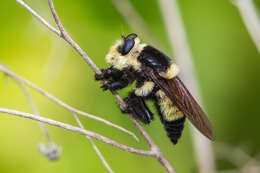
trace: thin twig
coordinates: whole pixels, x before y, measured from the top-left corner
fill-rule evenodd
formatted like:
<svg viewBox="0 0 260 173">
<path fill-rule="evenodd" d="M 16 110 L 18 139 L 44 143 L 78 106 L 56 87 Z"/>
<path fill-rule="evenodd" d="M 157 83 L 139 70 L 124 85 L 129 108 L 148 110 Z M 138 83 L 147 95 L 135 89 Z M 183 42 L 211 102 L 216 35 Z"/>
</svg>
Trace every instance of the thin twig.
<svg viewBox="0 0 260 173">
<path fill-rule="evenodd" d="M 15 78 L 12 76 L 10 76 L 17 84 L 22 90 L 24 93 L 32 109 L 34 114 L 36 115 L 40 115 L 40 114 L 29 92 L 25 86 L 16 78 Z M 86 136 L 86 137 L 89 141 L 95 151 L 103 163 L 104 165 L 110 173 L 113 173 L 112 169 L 110 167 L 106 161 L 105 160 L 101 153 L 90 137 Z M 44 123 L 38 121 L 39 124 L 42 130 L 46 137 L 50 148 L 54 146 L 58 146 L 51 140 L 51 138 Z M 77 116 L 73 111 L 72 114 L 77 123 L 80 127 L 80 128 L 84 129 L 83 125 L 82 124 Z M 53 155 L 49 155 L 52 157 L 49 159 L 54 160 L 57 158 L 53 158 Z M 59 154 L 54 155 L 58 157 L 61 155 Z M 45 154 L 46 153 L 42 153 L 44 154 L 47 156 L 49 156 Z M 58 151 L 57 149 L 56 151 Z"/>
<path fill-rule="evenodd" d="M 193 67 L 192 63 L 189 49 L 186 42 L 185 35 L 182 25 L 179 13 L 176 5 L 175 6 L 170 2 L 166 0 L 168 2 L 162 2 L 165 0 L 159 1 L 165 5 L 161 8 L 164 14 L 164 18 L 166 25 L 176 26 L 176 28 L 170 28 L 167 26 L 173 48 L 177 56 L 177 60 L 182 70 L 182 75 L 186 80 L 183 81 L 186 83 L 192 83 L 192 85 L 188 85 L 189 88 L 193 88 L 192 92 L 198 99 L 198 92 L 193 91 L 198 91 L 195 76 L 193 76 Z M 203 169 L 206 169 L 202 172 L 206 172 L 209 170 L 214 170 L 210 172 L 215 172 L 214 158 L 210 144 L 207 140 L 194 130 L 193 130 L 195 145 L 195 150 L 199 159 L 199 165 L 203 165 Z M 113 0 L 114 4 L 119 11 L 125 19 L 130 10 L 132 11 L 135 9 L 124 4 L 129 4 L 129 1 L 125 0 L 119 1 L 121 0 Z M 135 11 L 130 13 L 135 15 L 135 20 L 127 20 L 130 26 L 134 27 L 138 31 L 140 30 L 136 26 L 136 21 L 140 22 L 143 22 L 140 15 Z M 144 27 L 142 27 L 143 31 L 140 33 L 146 32 L 143 36 L 148 40 L 149 37 L 151 37 Z M 174 0 L 173 4 L 177 2 Z M 192 82 L 186 82 L 190 80 Z M 141 25 L 144 26 L 146 25 Z"/>
<path fill-rule="evenodd" d="M 184 82 L 190 90 L 197 100 L 201 102 L 198 83 L 196 79 L 193 66 L 191 53 L 187 42 L 186 35 L 178 5 L 176 0 L 159 0 L 159 2 L 163 16 L 165 24 L 167 28 L 171 45 L 175 55 L 176 55 L 176 59 L 177 63 L 182 71 L 181 76 Z M 192 128 L 194 147 L 199 167 L 201 173 L 215 173 L 216 171 L 215 167 L 214 156 L 211 144 L 209 140 L 204 137 L 194 128 Z"/>
<path fill-rule="evenodd" d="M 43 24 L 48 28 L 55 33 L 60 36 L 61 35 L 60 31 L 56 29 L 52 26 L 37 13 L 32 9 L 24 2 L 21 0 L 16 0 L 16 2 L 20 4 L 22 6 L 27 10 L 34 16 Z"/>
<path fill-rule="evenodd" d="M 82 50 L 78 44 L 74 41 L 66 31 L 59 19 L 59 18 L 54 7 L 53 1 L 49 0 L 49 5 L 51 9 L 51 11 L 55 20 L 56 24 L 57 24 L 60 31 L 61 32 L 60 37 L 61 37 L 71 45 L 82 57 L 91 67 L 95 73 L 101 73 L 100 69 L 95 65 L 95 64 L 89 57 L 86 53 L 86 52 Z"/>
<path fill-rule="evenodd" d="M 80 47 L 76 42 L 72 40 L 72 39 L 68 34 L 62 25 L 56 12 L 53 4 L 52 0 L 49 0 L 50 7 L 55 20 L 57 23 L 59 28 L 63 28 L 60 31 L 63 33 L 60 35 L 55 32 L 56 34 L 60 36 L 72 46 L 81 56 L 89 65 L 95 73 L 100 73 L 101 71 Z M 175 173 L 175 171 L 174 169 L 168 161 L 163 155 L 160 151 L 159 147 L 153 142 L 151 138 L 143 128 L 132 116 L 133 115 L 128 114 L 129 117 L 133 122 L 139 131 L 143 136 L 151 148 L 151 151 L 149 152 L 156 153 L 151 155 L 152 156 L 157 158 L 157 159 L 167 171 L 171 173 Z M 112 93 L 115 97 L 120 105 L 123 106 L 125 105 L 124 101 L 122 99 L 116 92 L 112 92 Z M 31 14 L 32 12 L 32 10 L 35 14 L 36 12 L 31 9 L 26 8 Z M 45 21 L 43 18 L 38 15 L 39 16 L 41 20 Z M 81 114 L 75 111 L 71 111 L 79 114 Z M 22 0 L 18 0 L 16 1 L 20 1 Z M 21 3 L 20 4 L 23 6 Z M 43 22 L 42 23 L 45 25 Z"/>
<path fill-rule="evenodd" d="M 130 147 L 117 142 L 113 140 L 103 136 L 97 133 L 91 131 L 85 130 L 81 128 L 73 126 L 69 124 L 64 123 L 50 119 L 35 115 L 28 113 L 18 111 L 10 109 L 2 108 L 0 108 L 0 113 L 4 113 L 30 119 L 38 121 L 45 123 L 62 128 L 68 130 L 82 134 L 89 137 L 94 138 L 103 142 L 111 145 L 122 150 L 133 153 L 143 155 L 150 156 L 154 156 L 157 154 L 152 151 L 143 150 Z"/>
<path fill-rule="evenodd" d="M 101 153 L 95 144 L 89 136 L 86 136 L 86 137 L 90 143 L 100 159 L 101 159 L 102 162 L 106 168 L 110 173 L 113 173 L 113 171 L 110 167 Z M 72 113 L 74 118 L 81 129 L 85 129 L 83 125 L 76 114 L 73 112 Z"/>
<path fill-rule="evenodd" d="M 43 122 L 38 122 L 40 125 L 43 131 L 46 136 L 47 140 L 48 140 L 49 148 L 47 148 L 42 144 L 41 143 L 39 147 L 44 147 L 44 149 L 40 149 L 40 152 L 45 155 L 50 159 L 52 160 L 56 160 L 60 155 L 61 154 L 56 152 L 62 151 L 57 147 L 58 146 L 54 143 L 53 143 L 47 130 L 45 124 L 41 123 Z M 39 112 L 36 106 L 33 101 L 33 100 L 25 86 L 23 86 L 19 79 L 14 77 L 15 76 L 10 76 L 21 88 L 26 96 L 32 108 L 35 115 L 39 115 Z M 111 169 L 99 150 L 90 137 L 86 136 L 89 141 L 97 154 L 103 163 L 104 165 L 110 173 L 113 173 L 112 169 Z M 76 116 L 75 112 L 71 111 L 72 114 L 74 118 L 78 124 L 83 130 L 84 128 L 78 117 Z M 55 150 L 54 154 L 50 152 L 53 151 L 54 151 Z M 8 73 L 4 73 L 7 75 L 8 75 Z M 1 70 L 1 66 L 0 68 Z M 54 158 L 55 157 L 57 158 Z"/>
<path fill-rule="evenodd" d="M 43 143 L 40 143 L 39 147 L 40 146 L 45 148 L 44 152 L 43 150 L 39 150 L 40 152 L 50 160 L 56 160 L 60 157 L 61 153 L 61 149 L 53 142 L 47 129 L 45 124 L 41 122 L 38 122 L 39 125 L 41 129 L 47 140 L 48 146 L 47 144 L 47 148 Z M 28 101 L 33 113 L 36 115 L 40 115 L 39 111 L 32 98 L 29 92 L 25 86 L 18 80 L 16 78 L 10 77 L 13 81 L 14 80 L 21 89 L 26 97 Z"/>
<path fill-rule="evenodd" d="M 62 34 L 61 33 L 61 37 L 65 39 L 88 63 L 95 73 L 100 73 L 100 71 L 96 65 L 95 64 L 80 47 L 70 36 L 66 31 L 61 22 L 54 7 L 53 1 L 52 0 L 48 0 L 51 10 L 52 13 L 56 23 L 58 26 Z M 155 151 L 157 154 L 156 158 L 160 161 L 161 164 L 165 167 L 167 171 L 171 172 L 175 172 L 171 165 L 169 163 L 164 157 L 160 151 L 160 150 L 156 144 L 154 143 L 150 137 L 142 127 L 132 116 L 133 115 L 129 115 L 130 118 L 134 123 L 147 142 L 150 146 L 151 147 L 151 151 Z M 116 97 L 118 102 L 121 106 L 121 107 L 125 107 L 125 104 L 121 97 L 114 91 L 111 91 L 114 96 Z"/>
<path fill-rule="evenodd" d="M 57 98 L 40 88 L 32 83 L 17 75 L 4 66 L 0 64 L 0 71 L 2 71 L 12 78 L 16 79 L 30 87 L 42 94 L 51 100 L 60 105 L 71 112 L 75 112 L 76 113 L 95 120 L 100 121 L 108 125 L 118 129 L 130 135 L 136 139 L 138 142 L 138 138 L 131 132 L 121 127 L 106 120 L 101 118 L 84 112 L 74 108 L 63 102 Z"/>
<path fill-rule="evenodd" d="M 259 15 L 255 6 L 253 0 L 232 0 L 233 4 L 237 7 L 241 16 L 248 31 L 257 48 L 257 49 L 260 54 L 260 20 Z"/>
<path fill-rule="evenodd" d="M 37 115 L 41 115 L 40 114 L 38 110 L 37 107 L 34 102 L 28 90 L 27 89 L 21 82 L 14 78 L 12 78 L 17 84 L 21 89 L 26 97 L 32 110 L 33 114 Z M 43 132 L 46 137 L 48 144 L 54 143 L 53 142 L 47 129 L 45 125 L 46 124 L 44 124 L 40 122 L 38 122 Z"/>
</svg>

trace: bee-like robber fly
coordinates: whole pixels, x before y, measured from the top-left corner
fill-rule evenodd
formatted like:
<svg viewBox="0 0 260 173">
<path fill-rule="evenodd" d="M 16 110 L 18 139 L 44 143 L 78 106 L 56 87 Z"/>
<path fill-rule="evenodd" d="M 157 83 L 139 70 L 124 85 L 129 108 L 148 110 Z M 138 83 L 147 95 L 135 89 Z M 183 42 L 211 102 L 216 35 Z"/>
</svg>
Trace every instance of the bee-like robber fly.
<svg viewBox="0 0 260 173">
<path fill-rule="evenodd" d="M 176 144 L 181 136 L 186 116 L 196 128 L 204 135 L 212 140 L 215 138 L 214 131 L 205 113 L 178 77 L 179 69 L 177 65 L 167 56 L 163 53 L 151 46 L 140 42 L 140 40 L 136 34 L 132 33 L 117 42 L 111 47 L 109 52 L 106 56 L 106 60 L 110 67 L 106 69 L 102 69 L 102 73 L 95 76 L 96 80 L 109 80 L 101 86 L 104 90 L 119 90 L 124 88 L 135 81 L 136 81 L 136 87 L 124 100 L 128 106 L 122 111 L 125 113 L 130 113 L 137 119 L 145 124 L 149 124 L 154 119 L 153 114 L 146 105 L 145 100 L 149 99 L 154 101 L 156 107 L 162 123 L 163 124 L 168 136 L 174 145 Z"/>
</svg>

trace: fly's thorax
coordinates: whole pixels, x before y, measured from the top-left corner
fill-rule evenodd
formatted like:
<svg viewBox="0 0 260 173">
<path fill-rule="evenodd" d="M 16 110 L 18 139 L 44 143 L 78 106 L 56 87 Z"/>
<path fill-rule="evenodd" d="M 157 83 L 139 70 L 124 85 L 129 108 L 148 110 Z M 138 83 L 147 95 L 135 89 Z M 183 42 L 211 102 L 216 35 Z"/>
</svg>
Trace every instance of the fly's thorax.
<svg viewBox="0 0 260 173">
<path fill-rule="evenodd" d="M 106 60 L 109 65 L 119 70 L 123 70 L 123 69 L 131 67 L 137 71 L 141 71 L 141 64 L 137 59 L 143 49 L 146 45 L 147 44 L 140 44 L 140 42 L 139 38 L 135 38 L 135 43 L 134 47 L 130 50 L 130 52 L 125 55 L 122 55 L 119 51 L 119 47 L 122 46 L 123 42 L 122 40 L 118 40 L 110 49 L 108 54 L 106 56 Z"/>
</svg>

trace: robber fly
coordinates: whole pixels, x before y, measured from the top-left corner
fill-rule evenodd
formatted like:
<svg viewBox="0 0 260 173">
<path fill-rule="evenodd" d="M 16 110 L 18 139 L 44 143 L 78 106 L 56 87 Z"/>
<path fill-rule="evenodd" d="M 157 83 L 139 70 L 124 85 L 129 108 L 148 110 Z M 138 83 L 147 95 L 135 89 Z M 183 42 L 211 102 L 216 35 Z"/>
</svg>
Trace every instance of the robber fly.
<svg viewBox="0 0 260 173">
<path fill-rule="evenodd" d="M 110 49 L 110 50 L 106 56 L 106 60 L 110 67 L 106 69 L 102 69 L 102 73 L 95 76 L 96 80 L 108 80 L 101 87 L 105 90 L 119 90 L 124 88 L 135 81 L 136 81 L 136 86 L 134 90 L 130 92 L 128 96 L 124 100 L 127 105 L 122 112 L 126 113 L 130 113 L 137 119 L 145 124 L 149 124 L 154 118 L 153 114 L 146 105 L 145 100 L 150 100 L 154 101 L 156 107 L 162 123 L 163 124 L 168 136 L 174 145 L 176 144 L 181 136 L 183 130 L 186 117 L 190 120 L 193 125 L 204 135 L 212 140 L 215 138 L 214 131 L 205 113 L 184 85 L 178 76 L 179 72 L 178 66 L 166 55 L 152 46 L 140 42 L 140 40 L 136 34 L 132 33 L 127 36 L 122 36 L 122 39 L 117 41 Z"/>
</svg>

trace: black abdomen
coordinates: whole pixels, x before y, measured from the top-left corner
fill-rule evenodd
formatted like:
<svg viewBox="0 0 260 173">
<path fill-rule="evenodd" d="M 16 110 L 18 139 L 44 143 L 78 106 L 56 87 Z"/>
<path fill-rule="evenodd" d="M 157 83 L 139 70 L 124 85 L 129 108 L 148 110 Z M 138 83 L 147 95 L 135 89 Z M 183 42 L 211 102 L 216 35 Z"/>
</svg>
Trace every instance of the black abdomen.
<svg viewBox="0 0 260 173">
<path fill-rule="evenodd" d="M 164 127 L 167 133 L 167 135 L 171 140 L 174 143 L 172 144 L 177 144 L 179 138 L 181 137 L 184 126 L 185 118 L 185 116 L 183 116 L 183 117 L 176 120 L 170 121 L 163 120 L 165 121 L 163 121 Z"/>
</svg>

